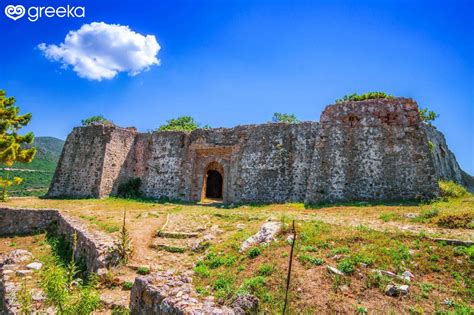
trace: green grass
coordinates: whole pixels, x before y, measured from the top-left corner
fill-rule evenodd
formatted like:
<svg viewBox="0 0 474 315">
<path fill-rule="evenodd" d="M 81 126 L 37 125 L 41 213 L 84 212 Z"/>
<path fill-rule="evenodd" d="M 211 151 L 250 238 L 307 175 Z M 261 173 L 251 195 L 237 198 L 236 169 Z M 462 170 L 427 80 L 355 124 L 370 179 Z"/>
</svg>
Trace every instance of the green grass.
<svg viewBox="0 0 474 315">
<path fill-rule="evenodd" d="M 326 264 L 335 266 L 346 275 L 342 277 L 326 276 L 317 281 L 327 282 L 328 287 L 334 289 L 332 294 L 340 294 L 342 286 L 349 286 L 349 290 L 366 290 L 377 287 L 381 299 L 391 299 L 383 293 L 384 287 L 394 279 L 370 271 L 374 269 L 389 270 L 399 275 L 406 270 L 410 270 L 415 273 L 417 279 L 428 278 L 436 279 L 431 293 L 435 296 L 440 294 L 444 297 L 447 293 L 461 305 L 467 305 L 473 290 L 470 267 L 474 247 L 451 246 L 435 242 L 420 236 L 401 233 L 384 232 L 368 229 L 340 227 L 313 220 L 308 220 L 297 224 L 298 232 L 293 266 L 296 275 L 301 275 L 301 268 L 308 271 L 319 268 Z M 194 280 L 197 287 L 210 289 L 206 293 L 222 298 L 225 303 L 230 303 L 238 293 L 253 293 L 260 299 L 260 313 L 278 313 L 281 308 L 281 302 L 284 291 L 289 246 L 285 240 L 287 235 L 282 235 L 279 240 L 259 251 L 259 255 L 249 259 L 249 253 L 238 253 L 239 245 L 249 235 L 244 231 L 237 231 L 226 240 L 210 246 L 210 254 L 200 262 L 194 270 L 196 275 Z M 312 307 L 310 302 L 299 301 L 295 295 L 291 303 L 299 305 L 293 312 L 311 312 Z M 419 297 L 424 300 L 423 296 L 427 285 L 410 290 L 410 298 L 415 300 Z M 357 281 L 362 288 L 351 289 L 360 273 L 364 274 L 362 281 Z M 334 255 L 344 255 L 341 260 L 334 260 Z M 312 281 L 308 279 L 297 278 L 292 281 Z M 233 263 L 226 263 L 230 256 Z"/>
</svg>

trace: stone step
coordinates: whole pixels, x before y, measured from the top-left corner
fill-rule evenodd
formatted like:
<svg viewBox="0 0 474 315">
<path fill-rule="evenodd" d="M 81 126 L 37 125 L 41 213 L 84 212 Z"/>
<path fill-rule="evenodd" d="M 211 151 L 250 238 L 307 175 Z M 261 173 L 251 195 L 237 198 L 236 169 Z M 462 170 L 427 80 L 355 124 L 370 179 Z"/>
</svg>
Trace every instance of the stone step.
<svg viewBox="0 0 474 315">
<path fill-rule="evenodd" d="M 160 243 L 153 243 L 150 247 L 154 248 L 155 249 L 162 250 L 173 253 L 184 253 L 187 249 L 187 247 L 173 245 Z"/>
<path fill-rule="evenodd" d="M 158 231 L 157 234 L 158 237 L 166 238 L 179 239 L 196 238 L 200 234 L 196 233 L 178 232 L 174 232 Z"/>
</svg>

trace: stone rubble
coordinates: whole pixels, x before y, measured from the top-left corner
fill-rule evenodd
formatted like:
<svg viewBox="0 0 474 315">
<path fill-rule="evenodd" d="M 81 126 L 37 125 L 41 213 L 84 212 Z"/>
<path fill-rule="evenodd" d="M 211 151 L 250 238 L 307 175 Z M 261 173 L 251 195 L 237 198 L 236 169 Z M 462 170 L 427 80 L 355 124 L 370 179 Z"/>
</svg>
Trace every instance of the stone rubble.
<svg viewBox="0 0 474 315">
<path fill-rule="evenodd" d="M 226 315 L 237 314 L 234 310 L 225 306 L 220 306 L 215 303 L 213 297 L 209 297 L 201 301 L 198 295 L 193 288 L 192 283 L 191 273 L 186 273 L 181 275 L 177 275 L 171 270 L 166 272 L 160 272 L 145 276 L 137 277 L 132 288 L 130 303 L 130 311 L 132 315 L 151 314 L 221 314 Z"/>
<path fill-rule="evenodd" d="M 407 285 L 402 285 L 388 284 L 385 289 L 385 293 L 387 296 L 396 297 L 401 296 L 408 295 L 409 291 L 409 286 Z"/>
<path fill-rule="evenodd" d="M 336 268 L 331 266 L 327 265 L 327 268 L 328 272 L 329 272 L 336 275 L 342 276 L 346 275 L 343 272 Z"/>
<path fill-rule="evenodd" d="M 74 233 L 77 235 L 77 246 L 74 254 L 77 259 L 84 259 L 88 272 L 97 272 L 100 268 L 105 268 L 109 265 L 114 265 L 118 263 L 118 258 L 114 251 L 114 240 L 110 235 L 96 231 L 92 231 L 88 229 L 86 224 L 78 219 L 72 218 L 57 210 L 51 209 L 21 209 L 0 207 L 0 235 L 20 234 L 33 233 L 55 227 L 58 233 L 65 236 L 71 244 Z M 27 259 L 23 250 L 18 250 L 9 256 L 9 261 L 2 262 L 5 264 L 16 262 L 20 262 L 19 259 Z"/>
<path fill-rule="evenodd" d="M 256 245 L 267 244 L 274 240 L 276 235 L 280 230 L 282 225 L 281 222 L 270 221 L 263 224 L 258 232 L 243 242 L 240 248 L 240 252 L 243 252 L 249 248 Z"/>
</svg>

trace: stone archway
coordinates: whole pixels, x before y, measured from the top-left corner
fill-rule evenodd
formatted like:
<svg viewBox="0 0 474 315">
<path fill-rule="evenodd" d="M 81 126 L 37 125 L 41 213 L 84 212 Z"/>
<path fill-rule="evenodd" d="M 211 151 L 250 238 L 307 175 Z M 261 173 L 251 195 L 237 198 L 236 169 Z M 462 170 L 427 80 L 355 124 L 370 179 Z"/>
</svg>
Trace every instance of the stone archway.
<svg viewBox="0 0 474 315">
<path fill-rule="evenodd" d="M 201 201 L 208 200 L 213 200 L 222 201 L 224 194 L 224 170 L 222 165 L 215 161 L 208 164 L 204 171 L 204 175 L 201 196 Z"/>
</svg>

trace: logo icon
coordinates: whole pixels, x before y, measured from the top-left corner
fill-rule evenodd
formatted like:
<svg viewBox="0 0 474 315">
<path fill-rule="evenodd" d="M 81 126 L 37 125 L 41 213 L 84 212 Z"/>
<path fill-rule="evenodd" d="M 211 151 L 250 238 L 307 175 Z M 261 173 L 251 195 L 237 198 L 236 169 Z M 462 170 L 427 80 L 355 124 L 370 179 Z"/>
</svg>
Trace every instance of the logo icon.
<svg viewBox="0 0 474 315">
<path fill-rule="evenodd" d="M 21 18 L 25 15 L 25 10 L 24 6 L 20 5 L 15 5 L 17 6 L 11 5 L 9 5 L 5 7 L 5 15 L 15 21 Z"/>
</svg>

